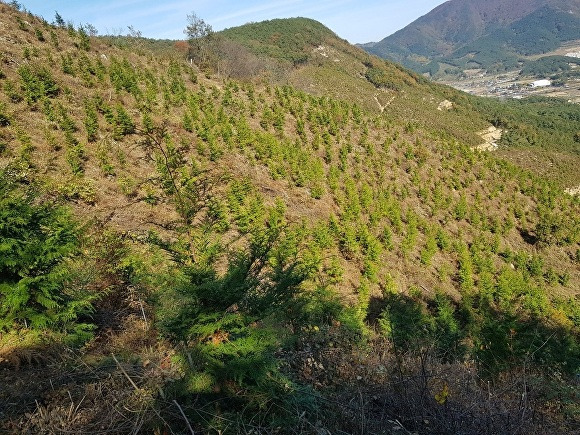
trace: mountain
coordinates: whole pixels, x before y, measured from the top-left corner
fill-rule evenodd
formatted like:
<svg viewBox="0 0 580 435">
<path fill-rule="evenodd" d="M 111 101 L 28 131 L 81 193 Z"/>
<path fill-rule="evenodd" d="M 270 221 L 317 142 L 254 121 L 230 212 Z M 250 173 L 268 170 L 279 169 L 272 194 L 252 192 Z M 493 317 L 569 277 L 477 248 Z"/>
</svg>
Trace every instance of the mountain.
<svg viewBox="0 0 580 435">
<path fill-rule="evenodd" d="M 509 105 L 475 98 L 439 85 L 351 46 L 315 21 L 300 19 L 257 23 L 192 42 L 188 57 L 180 40 L 173 47 L 135 37 L 90 37 L 83 26 L 55 25 L 18 9 L 0 2 L 2 22 L 0 77 L 0 431 L 11 433 L 466 433 L 569 433 L 574 432 L 579 361 L 580 203 L 553 180 L 475 148 L 478 128 L 508 129 L 506 152 L 532 147 L 575 157 L 576 106 L 546 99 Z"/>
<path fill-rule="evenodd" d="M 522 57 L 551 51 L 559 47 L 563 42 L 580 39 L 580 6 L 576 0 L 492 0 L 483 2 L 472 0 L 452 0 L 444 3 L 399 31 L 372 45 L 362 46 L 365 50 L 384 58 L 392 59 L 422 73 L 438 74 L 441 68 L 453 69 L 482 68 L 491 71 L 500 71 L 517 67 Z"/>
</svg>

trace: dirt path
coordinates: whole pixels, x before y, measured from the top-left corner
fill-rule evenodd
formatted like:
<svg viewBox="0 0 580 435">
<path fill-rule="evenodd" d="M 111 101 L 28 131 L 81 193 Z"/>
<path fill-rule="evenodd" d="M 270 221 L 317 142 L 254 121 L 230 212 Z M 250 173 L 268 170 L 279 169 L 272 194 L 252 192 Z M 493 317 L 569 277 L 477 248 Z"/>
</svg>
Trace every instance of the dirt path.
<svg viewBox="0 0 580 435">
<path fill-rule="evenodd" d="M 580 195 L 580 185 L 578 185 L 578 186 L 565 189 L 565 191 L 567 194 L 575 196 L 576 195 Z"/>
<path fill-rule="evenodd" d="M 379 107 L 381 113 L 383 113 L 386 107 L 390 105 L 394 99 L 396 97 L 392 96 L 390 99 L 390 100 L 383 105 L 381 104 L 378 98 L 378 94 L 376 94 L 375 96 L 374 94 L 374 99 Z"/>
<path fill-rule="evenodd" d="M 474 149 L 485 151 L 495 151 L 498 147 L 497 141 L 501 139 L 503 131 L 502 129 L 499 129 L 491 125 L 488 129 L 478 132 L 478 134 L 485 142 L 474 147 Z"/>
</svg>

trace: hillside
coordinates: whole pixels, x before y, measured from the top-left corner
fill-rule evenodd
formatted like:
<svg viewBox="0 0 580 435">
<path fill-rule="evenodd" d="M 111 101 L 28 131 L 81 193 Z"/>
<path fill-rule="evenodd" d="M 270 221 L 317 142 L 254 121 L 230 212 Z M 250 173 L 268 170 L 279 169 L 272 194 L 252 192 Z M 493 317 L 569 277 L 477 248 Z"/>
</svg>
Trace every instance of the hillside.
<svg viewBox="0 0 580 435">
<path fill-rule="evenodd" d="M 474 112 L 472 117 L 458 115 L 453 111 L 440 112 L 436 109 L 446 97 L 447 89 L 434 87 L 423 78 L 390 62 L 384 62 L 354 47 L 315 21 L 303 18 L 287 19 L 245 25 L 223 31 L 218 34 L 246 49 L 266 63 L 274 64 L 265 73 L 278 83 L 291 85 L 308 93 L 320 96 L 327 96 L 356 103 L 365 109 L 417 123 L 436 130 L 443 130 L 471 145 L 480 141 L 476 133 L 488 124 L 479 113 Z M 298 40 L 292 35 L 303 35 Z"/>
<path fill-rule="evenodd" d="M 517 132 L 527 127 L 518 107 L 503 111 L 370 56 L 309 20 L 275 22 L 280 35 L 271 39 L 272 22 L 228 31 L 235 44 L 214 46 L 230 55 L 201 70 L 174 49 L 151 51 L 140 38 L 90 38 L 82 27 L 55 26 L 0 2 L 0 418 L 0 431 L 40 433 L 495 433 L 520 431 L 531 434 L 573 432 L 578 411 L 576 376 L 579 368 L 580 202 L 553 182 L 472 147 L 490 116 Z M 267 56 L 266 68 L 236 79 L 234 65 L 255 66 L 253 56 Z M 289 37 L 298 24 L 312 29 L 296 39 Z M 537 135 L 562 127 L 556 122 Z"/>
<path fill-rule="evenodd" d="M 235 71 L 248 70 L 244 66 L 251 64 L 263 65 L 262 74 L 280 85 L 289 84 L 305 92 L 319 96 L 327 96 L 356 103 L 361 107 L 379 114 L 390 121 L 451 136 L 470 146 L 478 146 L 483 142 L 480 133 L 493 124 L 508 131 L 499 142 L 501 156 L 522 167 L 544 175 L 567 189 L 580 185 L 580 174 L 577 170 L 580 160 L 580 145 L 577 134 L 580 130 L 580 106 L 555 99 L 532 99 L 521 102 L 499 101 L 474 98 L 445 86 L 440 86 L 389 61 L 381 61 L 342 40 L 314 20 L 299 18 L 251 24 L 218 33 L 236 47 L 236 66 L 230 65 L 229 69 Z M 549 121 L 539 119 L 546 110 L 553 115 Z M 304 35 L 298 39 L 292 39 L 292 35 Z M 291 59 L 301 59 L 297 63 Z"/>
<path fill-rule="evenodd" d="M 473 0 L 452 0 L 444 3 L 406 27 L 377 43 L 362 45 L 366 50 L 381 57 L 394 60 L 421 73 L 428 73 L 434 76 L 441 74 L 443 70 L 459 72 L 466 69 L 481 69 L 493 72 L 512 70 L 521 66 L 524 56 L 549 52 L 559 47 L 565 41 L 580 40 L 580 6 L 576 0 L 521 0 L 517 1 L 497 0 L 481 2 Z"/>
</svg>

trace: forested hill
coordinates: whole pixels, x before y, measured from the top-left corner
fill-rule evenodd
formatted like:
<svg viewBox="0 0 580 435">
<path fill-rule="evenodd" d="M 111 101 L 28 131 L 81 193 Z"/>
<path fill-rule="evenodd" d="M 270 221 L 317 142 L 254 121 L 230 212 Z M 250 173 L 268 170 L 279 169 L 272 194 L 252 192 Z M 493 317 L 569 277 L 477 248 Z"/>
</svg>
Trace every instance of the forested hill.
<svg viewBox="0 0 580 435">
<path fill-rule="evenodd" d="M 549 52 L 559 47 L 564 41 L 580 40 L 580 6 L 576 0 L 489 0 L 484 2 L 472 0 L 452 0 L 444 3 L 399 31 L 377 43 L 362 45 L 366 50 L 381 57 L 394 60 L 419 72 L 430 72 L 433 76 L 439 71 L 439 64 L 447 64 L 462 68 L 483 68 L 491 71 L 517 68 L 520 56 Z"/>
<path fill-rule="evenodd" d="M 255 44 L 212 37 L 192 43 L 190 53 L 203 42 L 203 62 L 192 63 L 180 48 L 150 51 L 151 43 L 139 37 L 90 37 L 83 26 L 53 24 L 0 2 L 0 431 L 41 433 L 401 433 L 553 433 L 574 431 L 578 409 L 576 377 L 579 365 L 580 203 L 555 183 L 470 146 L 469 140 L 492 112 L 498 121 L 526 126 L 517 107 L 508 112 L 429 83 L 399 67 L 371 57 L 309 21 L 315 31 L 287 45 L 309 53 L 305 60 L 282 51 L 231 50 Z M 290 41 L 286 33 L 296 22 L 282 21 L 278 41 Z M 360 82 L 360 98 L 370 96 L 370 106 L 346 93 Z M 341 94 L 333 87 L 338 78 L 353 75 Z M 266 68 L 252 66 L 265 54 Z"/>
</svg>

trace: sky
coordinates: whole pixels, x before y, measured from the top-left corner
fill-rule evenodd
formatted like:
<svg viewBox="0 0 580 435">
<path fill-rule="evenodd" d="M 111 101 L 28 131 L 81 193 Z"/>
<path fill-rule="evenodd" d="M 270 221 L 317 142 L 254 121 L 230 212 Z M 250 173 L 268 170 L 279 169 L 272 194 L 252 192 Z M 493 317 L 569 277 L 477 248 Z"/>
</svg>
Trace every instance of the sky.
<svg viewBox="0 0 580 435">
<path fill-rule="evenodd" d="M 144 37 L 162 39 L 185 39 L 183 31 L 187 23 L 187 15 L 193 12 L 211 26 L 216 31 L 245 24 L 274 18 L 303 17 L 312 18 L 324 24 L 341 37 L 352 43 L 360 43 L 378 41 L 400 29 L 444 2 L 444 0 L 292 0 L 164 0 L 19 0 L 20 4 L 33 13 L 44 17 L 47 21 L 53 22 L 56 10 L 67 21 L 71 21 L 76 25 L 90 23 L 98 29 L 100 34 L 128 34 L 128 25 L 141 32 Z"/>
</svg>

